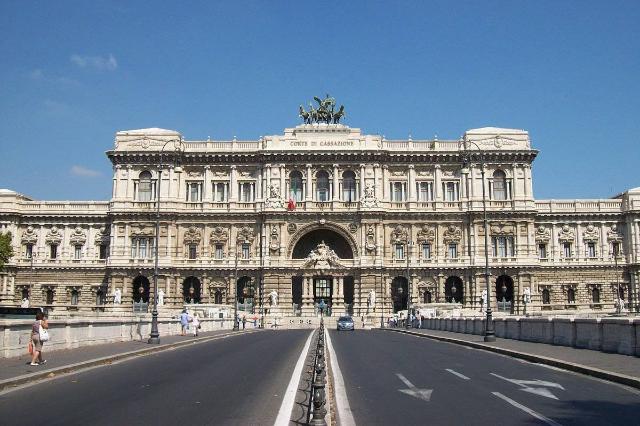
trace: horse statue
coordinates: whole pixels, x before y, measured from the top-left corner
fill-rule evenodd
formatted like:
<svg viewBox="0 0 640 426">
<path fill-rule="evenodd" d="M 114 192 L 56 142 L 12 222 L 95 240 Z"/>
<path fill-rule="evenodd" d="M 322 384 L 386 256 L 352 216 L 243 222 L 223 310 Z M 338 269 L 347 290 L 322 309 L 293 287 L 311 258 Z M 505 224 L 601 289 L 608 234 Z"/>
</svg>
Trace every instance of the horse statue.
<svg viewBox="0 0 640 426">
<path fill-rule="evenodd" d="M 333 124 L 338 124 L 341 118 L 345 116 L 346 114 L 344 110 L 344 105 L 341 105 L 338 111 L 334 113 L 332 118 L 333 120 Z"/>
<path fill-rule="evenodd" d="M 299 107 L 299 115 L 303 120 L 305 124 L 311 124 L 311 113 L 304 110 L 303 106 L 301 104 Z"/>
</svg>

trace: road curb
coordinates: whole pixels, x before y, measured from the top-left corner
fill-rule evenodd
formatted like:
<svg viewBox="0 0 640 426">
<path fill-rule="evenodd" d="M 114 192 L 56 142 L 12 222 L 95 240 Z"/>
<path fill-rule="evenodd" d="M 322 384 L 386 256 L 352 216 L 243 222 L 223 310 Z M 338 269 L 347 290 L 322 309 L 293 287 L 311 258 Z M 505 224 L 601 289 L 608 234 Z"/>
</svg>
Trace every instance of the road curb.
<svg viewBox="0 0 640 426">
<path fill-rule="evenodd" d="M 442 341 L 488 351 L 528 361 L 552 366 L 598 378 L 622 384 L 640 389 L 640 378 L 621 374 L 592 367 L 585 366 L 567 361 L 557 359 L 493 346 L 485 344 L 458 339 L 411 331 L 395 329 L 383 329 L 383 330 L 413 335 L 419 337 Z"/>
<path fill-rule="evenodd" d="M 231 331 L 226 333 L 171 343 L 102 357 L 54 368 L 40 372 L 23 375 L 0 381 L 0 394 L 10 388 L 60 375 L 78 371 L 93 367 L 124 360 L 131 358 L 148 355 L 173 349 L 227 337 L 232 335 L 249 334 L 260 331 L 256 330 L 254 331 L 247 331 L 240 333 Z"/>
</svg>

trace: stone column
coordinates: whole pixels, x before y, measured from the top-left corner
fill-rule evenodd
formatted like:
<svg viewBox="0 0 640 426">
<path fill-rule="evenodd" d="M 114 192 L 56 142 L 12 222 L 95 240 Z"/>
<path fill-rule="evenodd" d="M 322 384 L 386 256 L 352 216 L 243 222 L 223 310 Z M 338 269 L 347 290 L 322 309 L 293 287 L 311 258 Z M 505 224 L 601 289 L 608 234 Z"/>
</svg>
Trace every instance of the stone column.
<svg viewBox="0 0 640 426">
<path fill-rule="evenodd" d="M 280 177 L 279 175 L 280 181 L 280 198 L 288 199 L 286 192 L 285 170 L 285 165 L 286 164 L 281 164 L 279 165 L 279 169 Z"/>
<path fill-rule="evenodd" d="M 384 287 L 382 295 L 383 305 L 383 310 L 385 314 L 393 312 L 393 301 L 391 297 L 391 287 L 393 279 L 391 277 L 387 277 L 384 281 Z"/>
<path fill-rule="evenodd" d="M 231 168 L 230 180 L 229 197 L 229 201 L 237 201 L 237 169 L 235 165 L 232 165 Z"/>
<path fill-rule="evenodd" d="M 118 182 L 119 177 L 119 173 L 121 166 L 122 165 L 115 165 L 113 168 L 113 183 L 112 194 L 112 198 L 120 198 L 119 194 L 118 193 L 119 189 Z"/>
<path fill-rule="evenodd" d="M 262 201 L 264 192 L 263 190 L 262 181 L 263 170 L 260 166 L 257 171 L 257 188 L 255 189 L 256 193 L 256 197 L 258 201 Z"/>
<path fill-rule="evenodd" d="M 339 199 L 338 194 L 339 196 L 339 176 L 338 178 L 339 168 L 338 170 L 339 165 L 337 164 L 333 164 L 333 181 L 332 196 L 332 200 L 334 201 L 338 201 Z"/>
<path fill-rule="evenodd" d="M 204 179 L 201 190 L 202 192 L 201 196 L 202 195 L 201 199 L 204 203 L 204 201 L 209 201 L 209 194 L 212 189 L 211 184 L 210 170 L 210 166 L 206 165 L 205 167 L 204 165 Z"/>
<path fill-rule="evenodd" d="M 304 276 L 302 285 L 303 285 L 302 307 L 301 308 L 303 316 L 312 316 L 314 313 L 313 299 L 312 282 L 312 277 L 308 276 Z"/>
<path fill-rule="evenodd" d="M 361 201 L 364 197 L 365 185 L 365 180 L 366 168 L 365 170 L 366 164 L 362 163 L 358 166 L 360 166 L 360 178 L 359 182 L 360 182 L 359 194 L 359 198 Z M 374 186 L 377 187 L 377 181 Z M 377 173 L 374 174 L 377 176 Z"/>
<path fill-rule="evenodd" d="M 445 301 L 445 293 L 444 289 L 445 279 L 443 274 L 438 274 L 437 279 L 437 285 L 438 285 L 436 298 L 436 302 L 439 303 L 444 303 Z"/>
<path fill-rule="evenodd" d="M 383 181 L 382 186 L 383 186 L 382 191 L 382 196 L 383 194 L 382 200 L 385 201 L 389 201 L 389 174 L 388 165 L 384 164 L 382 167 L 382 174 L 383 172 L 382 181 Z"/>
<path fill-rule="evenodd" d="M 443 201 L 443 195 L 441 186 L 441 182 L 442 172 L 441 167 L 438 163 L 436 166 L 435 164 L 434 183 L 434 200 L 437 201 Z"/>
<path fill-rule="evenodd" d="M 307 201 L 311 201 L 312 199 L 312 191 L 313 193 L 312 184 L 312 164 L 306 164 L 306 183 L 305 200 Z"/>
<path fill-rule="evenodd" d="M 271 178 L 271 164 L 267 164 L 265 165 L 266 175 L 266 197 L 264 198 L 268 198 L 270 195 Z"/>
<path fill-rule="evenodd" d="M 416 189 L 415 172 L 415 167 L 412 163 L 408 167 L 408 189 L 407 187 L 408 195 L 408 201 L 413 202 L 417 201 L 417 196 L 416 198 L 417 193 Z"/>
<path fill-rule="evenodd" d="M 127 171 L 126 192 L 125 196 L 127 200 L 134 200 L 135 198 L 134 190 L 133 186 L 132 177 L 132 168 L 131 164 L 126 166 Z"/>
</svg>

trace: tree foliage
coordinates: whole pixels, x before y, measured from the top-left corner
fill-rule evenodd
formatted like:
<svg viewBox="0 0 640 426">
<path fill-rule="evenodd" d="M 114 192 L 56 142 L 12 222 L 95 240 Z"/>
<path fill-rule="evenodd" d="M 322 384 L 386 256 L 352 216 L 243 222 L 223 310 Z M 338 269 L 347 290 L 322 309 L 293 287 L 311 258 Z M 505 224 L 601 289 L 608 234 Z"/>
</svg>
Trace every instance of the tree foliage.
<svg viewBox="0 0 640 426">
<path fill-rule="evenodd" d="M 0 233 L 0 270 L 2 270 L 4 266 L 9 260 L 13 256 L 12 239 L 11 233 L 6 233 L 4 234 Z"/>
</svg>

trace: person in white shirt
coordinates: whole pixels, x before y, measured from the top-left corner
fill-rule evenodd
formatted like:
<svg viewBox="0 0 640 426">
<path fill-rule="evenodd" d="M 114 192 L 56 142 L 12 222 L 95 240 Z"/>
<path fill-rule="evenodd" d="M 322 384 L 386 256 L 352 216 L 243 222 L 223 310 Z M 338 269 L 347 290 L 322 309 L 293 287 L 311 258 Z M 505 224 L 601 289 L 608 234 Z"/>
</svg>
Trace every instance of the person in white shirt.
<svg viewBox="0 0 640 426">
<path fill-rule="evenodd" d="M 194 313 L 192 320 L 193 331 L 194 337 L 197 337 L 200 326 L 200 322 L 197 313 Z"/>
</svg>

